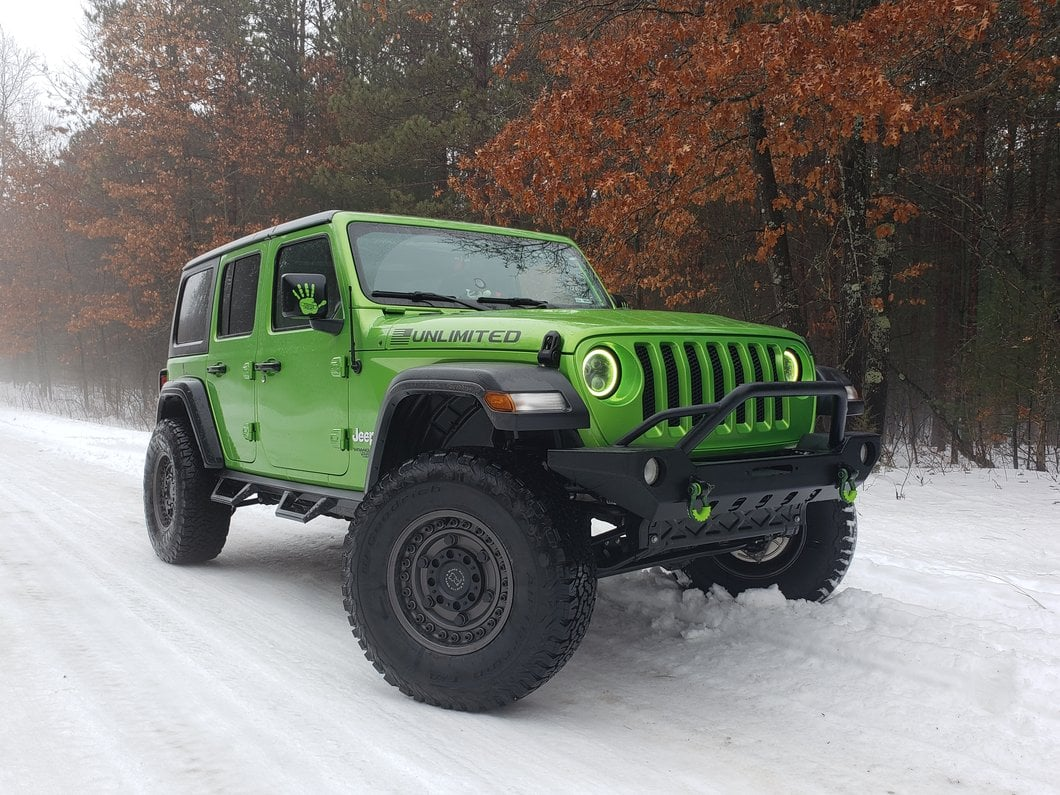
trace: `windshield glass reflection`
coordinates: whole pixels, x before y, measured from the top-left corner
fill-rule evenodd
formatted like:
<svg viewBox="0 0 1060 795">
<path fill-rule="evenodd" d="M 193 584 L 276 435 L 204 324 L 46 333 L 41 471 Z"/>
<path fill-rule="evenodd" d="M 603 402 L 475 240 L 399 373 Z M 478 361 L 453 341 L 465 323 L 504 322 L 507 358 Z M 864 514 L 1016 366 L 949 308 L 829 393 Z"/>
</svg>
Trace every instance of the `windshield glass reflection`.
<svg viewBox="0 0 1060 795">
<path fill-rule="evenodd" d="M 484 299 L 489 308 L 504 309 L 514 307 L 603 308 L 609 306 L 604 289 L 578 250 L 567 243 L 496 234 L 363 222 L 349 224 L 349 236 L 364 293 L 418 291 L 473 301 Z M 402 298 L 386 297 L 382 303 L 403 303 Z"/>
</svg>

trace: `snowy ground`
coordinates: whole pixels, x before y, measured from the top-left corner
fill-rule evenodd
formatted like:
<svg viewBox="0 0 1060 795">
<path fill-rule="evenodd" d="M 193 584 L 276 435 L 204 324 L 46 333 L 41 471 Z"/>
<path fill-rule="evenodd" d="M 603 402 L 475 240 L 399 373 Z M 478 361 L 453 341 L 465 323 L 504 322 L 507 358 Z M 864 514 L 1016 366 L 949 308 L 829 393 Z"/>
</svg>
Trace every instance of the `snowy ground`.
<svg viewBox="0 0 1060 795">
<path fill-rule="evenodd" d="M 1007 472 L 892 472 L 874 476 L 862 490 L 859 549 L 843 589 L 825 605 L 785 602 L 776 592 L 756 591 L 734 600 L 722 593 L 683 592 L 657 571 L 604 580 L 591 629 L 575 657 L 556 678 L 525 700 L 492 715 L 465 715 L 418 705 L 384 683 L 362 656 L 347 627 L 339 593 L 342 523 L 322 519 L 303 527 L 252 508 L 237 512 L 226 551 L 212 564 L 178 569 L 156 561 L 142 528 L 140 475 L 147 435 L 0 407 L 0 792 L 323 792 L 357 791 L 596 792 L 1060 792 L 1060 487 L 1055 476 Z"/>
</svg>

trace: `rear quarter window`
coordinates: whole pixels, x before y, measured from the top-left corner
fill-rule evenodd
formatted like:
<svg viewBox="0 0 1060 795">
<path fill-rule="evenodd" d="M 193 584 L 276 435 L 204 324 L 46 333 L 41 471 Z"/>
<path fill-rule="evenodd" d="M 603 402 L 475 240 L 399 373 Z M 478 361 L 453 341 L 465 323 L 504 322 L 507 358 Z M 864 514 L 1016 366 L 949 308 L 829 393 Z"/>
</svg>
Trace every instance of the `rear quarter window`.
<svg viewBox="0 0 1060 795">
<path fill-rule="evenodd" d="M 183 275 L 174 316 L 171 356 L 180 356 L 206 352 L 208 348 L 209 322 L 211 313 L 213 279 L 217 262 L 210 262 Z"/>
<path fill-rule="evenodd" d="M 223 272 L 217 332 L 217 337 L 243 336 L 252 333 L 257 303 L 257 295 L 260 266 L 260 254 L 256 253 L 227 263 Z"/>
</svg>

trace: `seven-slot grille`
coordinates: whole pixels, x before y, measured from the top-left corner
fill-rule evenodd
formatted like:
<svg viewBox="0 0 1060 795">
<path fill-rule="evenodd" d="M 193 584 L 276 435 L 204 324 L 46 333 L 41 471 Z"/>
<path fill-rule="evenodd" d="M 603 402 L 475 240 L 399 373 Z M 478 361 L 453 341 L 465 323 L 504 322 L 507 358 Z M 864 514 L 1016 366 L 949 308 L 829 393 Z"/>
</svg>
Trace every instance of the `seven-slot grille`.
<svg viewBox="0 0 1060 795">
<path fill-rule="evenodd" d="M 660 410 L 696 404 L 717 402 L 735 387 L 748 382 L 783 381 L 782 350 L 778 344 L 686 340 L 661 342 L 647 341 L 633 343 L 633 350 L 642 368 L 644 389 L 641 398 L 642 411 L 644 420 Z M 730 432 L 748 433 L 755 424 L 761 431 L 763 423 L 769 428 L 784 420 L 789 413 L 787 398 L 760 398 L 747 401 L 734 411 L 736 425 Z M 668 419 L 667 425 L 689 430 L 698 417 Z"/>
</svg>

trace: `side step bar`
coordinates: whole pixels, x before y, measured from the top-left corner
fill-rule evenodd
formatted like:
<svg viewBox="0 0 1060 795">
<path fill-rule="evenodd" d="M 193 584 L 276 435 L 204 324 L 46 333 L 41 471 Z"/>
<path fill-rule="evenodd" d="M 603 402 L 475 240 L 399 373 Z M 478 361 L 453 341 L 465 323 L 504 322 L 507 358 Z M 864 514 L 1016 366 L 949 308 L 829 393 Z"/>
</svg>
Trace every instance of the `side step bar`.
<svg viewBox="0 0 1060 795">
<path fill-rule="evenodd" d="M 298 521 L 305 523 L 316 517 L 333 509 L 337 505 L 337 500 L 329 497 L 320 497 L 314 501 L 302 499 L 301 494 L 290 491 L 285 491 L 276 510 L 277 516 Z"/>
<path fill-rule="evenodd" d="M 211 495 L 211 500 L 235 508 L 257 504 L 277 504 L 276 516 L 305 523 L 321 515 L 344 519 L 352 519 L 358 505 L 363 496 L 361 492 L 307 485 L 304 489 L 290 482 L 266 478 L 259 478 L 236 472 L 224 471 L 219 478 Z"/>
<path fill-rule="evenodd" d="M 256 491 L 252 483 L 233 480 L 229 478 L 223 477 L 218 481 L 211 496 L 212 501 L 224 504 L 235 508 L 258 503 Z"/>
</svg>

